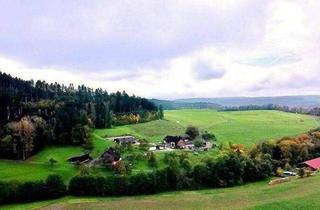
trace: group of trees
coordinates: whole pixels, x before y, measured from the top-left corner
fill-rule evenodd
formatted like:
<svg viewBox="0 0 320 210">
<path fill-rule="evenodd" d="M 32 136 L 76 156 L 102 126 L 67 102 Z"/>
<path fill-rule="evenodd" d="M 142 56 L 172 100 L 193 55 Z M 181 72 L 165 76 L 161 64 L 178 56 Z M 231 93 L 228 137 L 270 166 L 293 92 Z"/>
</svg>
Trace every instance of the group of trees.
<svg viewBox="0 0 320 210">
<path fill-rule="evenodd" d="M 25 159 L 40 148 L 45 144 L 64 144 L 85 145 L 90 149 L 90 137 L 89 131 L 91 127 L 102 128 L 107 128 L 112 126 L 112 124 L 124 124 L 142 122 L 157 119 L 161 119 L 161 113 L 155 105 L 147 99 L 134 96 L 130 96 L 125 92 L 109 93 L 101 89 L 94 90 L 83 85 L 76 88 L 71 84 L 67 86 L 56 83 L 49 84 L 43 81 L 25 81 L 0 72 L 0 148 L 0 158 L 18 158 Z M 131 119 L 132 116 L 139 120 L 120 120 L 120 118 L 127 118 Z"/>
<path fill-rule="evenodd" d="M 257 158 L 263 155 L 269 155 L 274 165 L 274 169 L 281 168 L 287 168 L 296 167 L 300 163 L 307 160 L 319 157 L 320 155 L 320 129 L 314 129 L 305 134 L 300 135 L 296 137 L 285 137 L 278 140 L 274 140 L 264 141 L 254 146 L 248 153 L 251 158 Z"/>
</svg>

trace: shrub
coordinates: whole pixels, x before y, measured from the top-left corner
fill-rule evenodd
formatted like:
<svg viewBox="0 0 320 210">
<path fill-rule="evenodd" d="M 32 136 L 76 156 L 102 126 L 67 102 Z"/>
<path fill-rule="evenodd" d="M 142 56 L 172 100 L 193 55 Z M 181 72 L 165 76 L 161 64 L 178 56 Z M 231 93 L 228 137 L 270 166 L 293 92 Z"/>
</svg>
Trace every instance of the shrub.
<svg viewBox="0 0 320 210">
<path fill-rule="evenodd" d="M 206 183 L 208 178 L 209 178 L 207 173 L 208 173 L 207 169 L 205 164 L 197 164 L 199 165 L 195 165 L 193 171 L 193 175 L 195 182 L 201 185 L 202 185 Z"/>
<path fill-rule="evenodd" d="M 50 157 L 49 162 L 52 167 L 56 162 L 57 164 L 57 160 L 53 159 L 55 158 L 51 158 Z"/>
<path fill-rule="evenodd" d="M 94 192 L 96 192 L 98 187 L 96 185 L 96 178 L 92 176 L 77 176 L 72 178 L 69 184 L 69 190 L 70 194 L 75 195 L 81 196 L 88 195 L 93 196 L 98 194 Z"/>
<path fill-rule="evenodd" d="M 8 182 L 0 182 L 0 203 L 3 203 L 8 200 L 11 192 L 11 190 Z"/>
<path fill-rule="evenodd" d="M 300 178 L 304 178 L 305 174 L 305 169 L 303 168 L 299 168 L 298 171 L 298 175 Z"/>
<path fill-rule="evenodd" d="M 155 155 L 153 152 L 149 152 L 147 156 L 149 166 L 153 168 L 157 167 L 158 163 Z"/>
<path fill-rule="evenodd" d="M 49 175 L 46 180 L 45 183 L 44 189 L 46 197 L 47 198 L 58 198 L 64 196 L 66 192 L 66 186 L 63 181 L 61 176 L 57 175 Z"/>
<path fill-rule="evenodd" d="M 198 148 L 202 147 L 204 145 L 205 141 L 203 139 L 199 138 L 197 138 L 197 139 L 193 141 L 195 147 Z"/>
<path fill-rule="evenodd" d="M 216 141 L 217 140 L 215 135 L 214 134 L 207 131 L 206 131 L 201 135 L 204 140 L 209 141 Z"/>
<path fill-rule="evenodd" d="M 200 133 L 199 132 L 198 128 L 194 126 L 188 126 L 185 133 L 190 136 L 191 140 L 192 140 L 199 136 Z"/>
</svg>

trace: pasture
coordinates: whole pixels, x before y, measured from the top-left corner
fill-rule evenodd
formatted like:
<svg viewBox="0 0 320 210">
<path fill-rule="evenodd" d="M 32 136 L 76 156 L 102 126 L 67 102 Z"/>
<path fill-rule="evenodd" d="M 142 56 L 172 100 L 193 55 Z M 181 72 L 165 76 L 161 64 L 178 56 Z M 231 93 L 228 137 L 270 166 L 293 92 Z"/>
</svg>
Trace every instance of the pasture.
<svg viewBox="0 0 320 210">
<path fill-rule="evenodd" d="M 78 166 L 75 166 L 66 161 L 67 159 L 73 156 L 79 155 L 83 154 L 84 150 L 80 147 L 74 146 L 56 146 L 52 147 L 47 147 L 32 157 L 25 161 L 7 160 L 0 160 L 0 180 L 13 180 L 11 179 L 22 181 L 45 179 L 48 175 L 53 174 L 57 174 L 61 175 L 66 182 L 73 176 L 79 172 Z M 110 145 L 110 142 L 106 141 L 102 139 L 97 136 L 93 135 L 94 148 L 91 152 L 92 157 L 96 157 L 104 151 L 104 149 Z M 98 174 L 105 174 L 109 171 L 106 170 L 98 169 L 92 172 Z M 50 157 L 57 161 L 53 166 L 49 162 Z"/>
<path fill-rule="evenodd" d="M 17 204 L 2 206 L 1 209 L 5 210 L 36 209 L 47 210 L 51 209 L 72 210 L 95 209 L 95 210 L 106 209 L 120 209 L 124 210 L 143 209 L 148 209 L 157 210 L 164 209 L 173 210 L 211 209 L 242 209 L 273 210 L 294 209 L 307 210 L 320 208 L 319 198 L 320 188 L 317 187 L 320 180 L 320 176 L 318 175 L 313 177 L 301 179 L 297 179 L 290 182 L 277 185 L 269 186 L 266 181 L 228 188 L 192 191 L 172 192 L 146 196 L 121 197 L 113 198 L 108 197 L 104 198 L 94 197 L 66 197 L 55 200 L 23 204 Z"/>
<path fill-rule="evenodd" d="M 175 110 L 165 111 L 165 119 L 146 123 L 130 125 L 115 127 L 111 129 L 105 129 L 95 130 L 95 134 L 102 137 L 130 134 L 140 138 L 144 138 L 152 142 L 156 143 L 162 140 L 166 135 L 179 135 L 183 133 L 188 125 L 193 125 L 199 127 L 199 129 L 203 131 L 207 130 L 213 133 L 217 136 L 219 142 L 227 143 L 229 142 L 242 144 L 249 146 L 261 140 L 291 136 L 302 133 L 319 126 L 319 119 L 312 116 L 276 111 L 248 111 L 226 112 L 218 112 L 214 110 L 197 110 Z"/>
</svg>

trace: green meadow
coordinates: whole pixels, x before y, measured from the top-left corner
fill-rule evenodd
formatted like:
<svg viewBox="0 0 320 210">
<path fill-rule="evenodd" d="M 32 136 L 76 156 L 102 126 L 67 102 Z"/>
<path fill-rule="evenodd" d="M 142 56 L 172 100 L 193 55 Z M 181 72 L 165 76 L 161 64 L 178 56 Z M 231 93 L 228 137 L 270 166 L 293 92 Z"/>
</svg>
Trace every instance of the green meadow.
<svg viewBox="0 0 320 210">
<path fill-rule="evenodd" d="M 162 141 L 166 135 L 179 135 L 183 133 L 188 125 L 193 125 L 199 127 L 200 130 L 213 132 L 217 137 L 219 142 L 227 143 L 230 142 L 243 144 L 249 146 L 261 140 L 296 135 L 308 131 L 308 130 L 319 126 L 319 119 L 312 116 L 276 111 L 247 111 L 225 112 L 218 112 L 214 110 L 195 110 L 181 110 L 165 111 L 165 120 L 160 120 L 146 123 L 122 126 L 109 129 L 95 130 L 95 134 L 104 137 L 128 134 L 147 139 L 152 142 L 156 143 Z"/>
<path fill-rule="evenodd" d="M 93 131 L 92 135 L 94 148 L 91 152 L 92 157 L 96 157 L 102 153 L 105 149 L 113 144 L 111 141 L 105 140 L 105 137 L 121 135 L 133 135 L 139 138 L 144 138 L 155 143 L 160 142 L 167 135 L 179 135 L 183 133 L 188 125 L 194 125 L 199 127 L 203 131 L 205 130 L 213 132 L 217 136 L 219 143 L 227 144 L 228 142 L 239 143 L 249 146 L 261 140 L 296 135 L 307 131 L 312 128 L 319 126 L 319 119 L 311 116 L 275 111 L 252 111 L 230 112 L 219 112 L 212 110 L 175 110 L 175 111 L 165 111 L 165 119 L 145 123 L 115 127 L 111 129 L 98 129 Z M 73 176 L 79 173 L 79 168 L 68 163 L 67 159 L 73 156 L 83 154 L 84 150 L 80 147 L 67 146 L 63 147 L 56 147 L 47 147 L 26 161 L 18 161 L 0 160 L 0 180 L 9 180 L 14 179 L 22 181 L 44 179 L 50 174 L 60 174 L 66 182 Z M 133 172 L 137 172 L 140 170 L 151 170 L 148 166 L 146 161 L 138 163 Z M 204 156 L 215 156 L 215 150 L 195 156 L 190 159 L 195 161 Z M 99 168 L 92 171 L 92 173 L 102 175 L 110 173 L 107 169 Z M 50 157 L 58 161 L 55 165 L 50 165 L 49 161 Z M 157 156 L 162 165 L 163 153 L 158 153 Z"/>
<path fill-rule="evenodd" d="M 96 210 L 109 209 L 133 210 L 135 209 L 166 210 L 188 210 L 199 209 L 203 210 L 222 209 L 227 209 L 266 210 L 277 210 L 292 209 L 307 210 L 320 209 L 319 197 L 320 189 L 318 185 L 320 181 L 320 175 L 302 179 L 296 179 L 290 182 L 271 186 L 267 184 L 267 180 L 260 182 L 229 188 L 205 190 L 191 191 L 172 192 L 146 196 L 138 196 L 110 198 L 110 197 L 103 198 L 95 197 L 65 197 L 61 199 L 23 204 L 17 204 L 2 206 L 1 209 L 6 210 L 20 210 L 37 209 L 48 210 L 52 209 L 71 210 L 77 210 L 92 209 Z"/>
</svg>

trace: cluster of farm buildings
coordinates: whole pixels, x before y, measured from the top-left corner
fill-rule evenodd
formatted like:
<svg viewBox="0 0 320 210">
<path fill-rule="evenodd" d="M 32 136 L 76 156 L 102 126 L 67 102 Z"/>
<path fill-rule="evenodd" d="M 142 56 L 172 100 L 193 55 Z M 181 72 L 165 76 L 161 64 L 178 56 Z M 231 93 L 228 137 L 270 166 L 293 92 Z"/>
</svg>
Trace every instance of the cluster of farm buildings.
<svg viewBox="0 0 320 210">
<path fill-rule="evenodd" d="M 175 149 L 179 149 L 194 150 L 195 146 L 193 142 L 188 135 L 182 135 L 180 136 L 167 136 L 162 140 L 164 141 L 150 147 L 150 151 L 171 150 Z M 77 165 L 82 164 L 114 164 L 120 160 L 121 160 L 120 154 L 117 153 L 114 149 L 110 147 L 101 154 L 98 158 L 94 159 L 88 154 L 83 155 L 70 158 L 68 161 L 72 163 Z M 106 140 L 110 140 L 120 145 L 139 145 L 139 143 L 134 136 L 120 136 L 116 137 L 107 138 Z M 205 141 L 200 148 L 201 150 L 206 151 L 213 147 L 213 143 Z"/>
<path fill-rule="evenodd" d="M 86 154 L 68 159 L 68 161 L 74 164 L 101 164 L 105 165 L 107 164 L 111 165 L 116 163 L 121 160 L 120 154 L 117 153 L 114 149 L 110 147 L 101 154 L 98 158 L 94 159 L 88 154 Z M 163 140 L 163 142 L 159 143 L 149 149 L 152 151 L 168 150 L 179 149 L 194 150 L 195 148 L 194 142 L 190 138 L 188 135 L 183 135 L 179 136 L 166 136 Z M 129 145 L 127 144 L 136 145 L 140 144 L 134 136 L 119 136 L 117 137 L 107 138 L 107 140 L 111 140 L 120 145 Z M 314 159 L 303 162 L 298 165 L 301 168 L 306 168 L 311 171 L 316 171 L 320 169 L 320 157 Z M 201 147 L 202 151 L 206 151 L 215 146 L 211 142 L 205 141 Z M 292 173 L 289 175 L 296 174 Z"/>
</svg>

